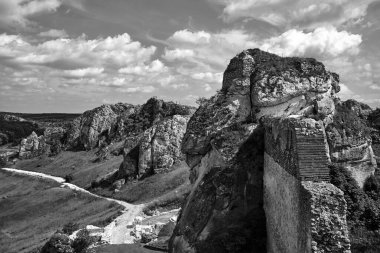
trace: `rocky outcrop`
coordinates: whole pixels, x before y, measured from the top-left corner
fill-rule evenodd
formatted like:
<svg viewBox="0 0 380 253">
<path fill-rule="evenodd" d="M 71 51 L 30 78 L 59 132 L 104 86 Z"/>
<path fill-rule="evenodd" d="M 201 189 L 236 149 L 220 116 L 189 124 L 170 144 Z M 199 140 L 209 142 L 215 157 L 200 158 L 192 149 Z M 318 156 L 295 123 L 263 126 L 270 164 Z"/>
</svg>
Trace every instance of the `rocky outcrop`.
<svg viewBox="0 0 380 253">
<path fill-rule="evenodd" d="M 143 106 L 118 103 L 114 105 L 103 105 L 92 110 L 87 111 L 73 121 L 67 131 L 66 144 L 67 149 L 84 149 L 88 150 L 99 146 L 100 143 L 104 142 L 108 144 L 114 141 L 119 141 L 126 138 L 135 137 L 139 135 L 159 121 L 167 117 L 175 115 L 189 115 L 194 111 L 192 107 L 180 105 L 172 102 L 168 102 L 155 98 L 150 98 Z"/>
<path fill-rule="evenodd" d="M 25 118 L 19 117 L 15 115 L 4 113 L 0 113 L 0 120 L 8 121 L 12 121 L 23 122 L 27 120 L 23 119 Z"/>
<path fill-rule="evenodd" d="M 39 136 L 34 132 L 26 138 L 21 141 L 19 151 L 19 158 L 23 159 L 27 159 L 39 156 L 45 154 L 51 156 L 59 154 L 62 150 L 63 146 L 62 142 L 65 136 L 66 130 L 61 127 L 48 127 L 44 130 L 44 134 Z"/>
<path fill-rule="evenodd" d="M 375 153 L 372 146 L 380 144 L 380 131 L 373 127 L 376 120 L 375 116 L 370 117 L 370 115 L 374 115 L 371 108 L 367 105 L 351 100 L 343 102 L 336 100 L 336 110 L 331 123 L 327 125 L 326 130 L 327 138 L 329 146 L 331 162 L 337 165 L 343 166 L 351 172 L 354 179 L 356 180 L 360 187 L 363 187 L 365 179 L 374 174 L 377 167 L 377 163 L 375 157 Z"/>
<path fill-rule="evenodd" d="M 19 154 L 19 158 L 24 159 L 32 158 L 43 154 L 47 152 L 47 147 L 44 136 L 43 135 L 39 136 L 34 132 L 32 132 L 32 134 L 26 138 L 21 141 L 20 145 Z"/>
<path fill-rule="evenodd" d="M 99 145 L 99 140 L 103 139 L 107 140 L 111 133 L 111 131 L 115 125 L 119 116 L 126 113 L 130 113 L 134 112 L 134 106 L 132 105 L 119 103 L 114 105 L 103 105 L 94 109 L 85 112 L 79 117 L 73 121 L 67 133 L 66 145 L 69 149 L 78 148 L 83 148 L 87 150 L 94 148 Z"/>
<path fill-rule="evenodd" d="M 281 220 L 283 226 L 293 227 L 292 219 L 287 219 L 285 215 L 293 210 L 283 210 L 284 215 L 264 212 L 264 195 L 267 202 L 270 196 L 278 200 L 278 196 L 274 195 L 276 184 L 272 186 L 263 180 L 265 172 L 272 167 L 267 167 L 266 148 L 266 133 L 265 119 L 278 117 L 292 119 L 297 122 L 306 117 L 314 124 L 318 121 L 319 129 L 315 138 L 325 159 L 320 165 L 323 170 L 327 172 L 328 151 L 324 136 L 324 127 L 331 121 L 335 109 L 334 96 L 339 90 L 339 76 L 326 70 L 323 64 L 313 59 L 301 58 L 284 58 L 255 49 L 244 51 L 231 60 L 224 74 L 222 90 L 202 105 L 191 118 L 183 142 L 182 150 L 186 156 L 186 160 L 191 169 L 191 180 L 193 187 L 183 206 L 178 222 L 170 242 L 170 252 L 267 252 L 272 252 L 266 242 L 276 240 L 275 236 L 282 232 L 278 225 L 270 226 L 274 221 Z M 328 173 L 319 174 L 319 166 L 314 171 L 311 166 L 314 158 L 301 161 L 298 156 L 294 156 L 297 165 L 294 170 L 287 170 L 282 166 L 277 167 L 290 181 L 283 185 L 283 194 L 289 194 L 298 203 L 304 201 L 296 196 L 303 196 L 301 182 L 313 182 L 307 201 L 292 215 L 297 218 L 304 211 L 306 225 L 301 228 L 303 239 L 295 238 L 306 251 L 294 251 L 284 243 L 280 252 L 321 252 L 328 248 L 318 241 L 316 251 L 309 242 L 313 236 L 311 212 L 314 208 L 312 203 L 329 196 L 331 204 L 326 210 L 332 210 L 335 203 L 344 206 L 338 213 L 342 218 L 340 222 L 316 232 L 328 235 L 336 230 L 346 235 L 344 207 L 345 203 L 338 189 L 328 183 L 317 183 L 328 179 Z M 296 138 L 296 132 L 303 136 L 302 127 L 291 135 L 281 135 L 275 130 L 272 135 L 280 140 L 276 145 L 282 148 L 275 155 L 288 161 L 287 155 L 295 144 L 286 145 L 286 136 L 291 139 Z M 300 177 L 299 166 L 313 177 Z M 334 213 L 327 214 L 326 220 L 334 219 Z M 288 234 L 283 241 L 291 241 Z M 350 249 L 346 241 L 343 249 Z M 277 178 L 280 173 L 273 173 Z"/>
<path fill-rule="evenodd" d="M 153 174 L 165 172 L 177 161 L 183 158 L 181 150 L 182 139 L 186 130 L 187 123 L 190 117 L 189 116 L 175 115 L 157 122 L 151 127 L 146 130 L 141 134 L 137 136 L 128 138 L 125 141 L 124 152 L 124 159 L 119 169 L 118 176 L 120 178 L 141 178 Z"/>
</svg>

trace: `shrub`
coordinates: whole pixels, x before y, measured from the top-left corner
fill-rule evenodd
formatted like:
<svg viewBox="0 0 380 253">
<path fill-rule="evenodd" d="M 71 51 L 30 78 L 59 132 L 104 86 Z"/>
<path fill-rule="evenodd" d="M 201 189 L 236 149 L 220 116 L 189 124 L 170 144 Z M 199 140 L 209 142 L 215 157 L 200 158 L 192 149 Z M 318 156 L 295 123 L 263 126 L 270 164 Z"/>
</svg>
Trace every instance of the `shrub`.
<svg viewBox="0 0 380 253">
<path fill-rule="evenodd" d="M 68 183 L 72 182 L 74 178 L 73 175 L 74 174 L 67 174 L 65 177 L 66 182 Z"/>
<path fill-rule="evenodd" d="M 67 235 L 59 233 L 55 233 L 49 240 L 41 249 L 41 253 L 49 253 L 53 252 L 58 253 L 74 253 L 74 249 L 71 246 L 71 241 L 69 237 Z"/>
<path fill-rule="evenodd" d="M 74 248 L 75 253 L 85 253 L 88 247 L 94 242 L 93 238 L 91 238 L 88 230 L 84 229 L 80 231 L 79 231 L 76 238 L 72 244 L 73 250 Z"/>
<path fill-rule="evenodd" d="M 370 249 L 380 249 L 380 237 L 377 235 L 380 227 L 380 219 L 379 182 L 377 178 L 373 176 L 368 178 L 365 182 L 363 190 L 361 189 L 352 177 L 350 172 L 343 167 L 331 166 L 330 169 L 331 183 L 336 186 L 344 192 L 344 196 L 347 203 L 347 221 L 349 229 L 352 248 L 352 252 L 365 252 Z"/>
<path fill-rule="evenodd" d="M 7 164 L 6 159 L 2 157 L 0 157 L 0 167 L 6 166 Z"/>
<path fill-rule="evenodd" d="M 73 232 L 79 229 L 79 224 L 72 222 L 68 222 L 70 223 L 65 224 L 62 229 L 63 233 L 68 234 L 66 235 L 71 235 Z"/>
</svg>

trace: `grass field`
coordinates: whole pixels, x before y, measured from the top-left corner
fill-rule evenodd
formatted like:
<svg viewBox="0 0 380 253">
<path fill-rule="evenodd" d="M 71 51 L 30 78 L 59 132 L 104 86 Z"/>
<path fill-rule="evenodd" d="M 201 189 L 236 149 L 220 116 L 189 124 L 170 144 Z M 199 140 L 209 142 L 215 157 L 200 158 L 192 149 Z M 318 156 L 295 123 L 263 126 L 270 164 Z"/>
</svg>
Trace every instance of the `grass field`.
<svg viewBox="0 0 380 253">
<path fill-rule="evenodd" d="M 123 245 L 106 245 L 95 248 L 95 252 L 98 253 L 148 253 L 153 252 L 157 253 L 157 251 L 150 250 L 142 247 L 140 245 L 132 244 L 125 244 Z"/>
<path fill-rule="evenodd" d="M 28 252 L 39 246 L 42 246 L 53 233 L 67 223 L 73 221 L 78 223 L 83 226 L 89 224 L 98 225 L 104 225 L 111 221 L 123 208 L 118 204 L 82 193 L 79 193 L 66 188 L 60 188 L 58 183 L 51 181 L 16 175 L 13 175 L 7 172 L 0 171 L 0 253 L 16 253 Z"/>
<path fill-rule="evenodd" d="M 95 156 L 96 149 L 91 151 L 79 151 L 75 152 L 71 151 L 66 151 L 62 152 L 55 157 L 39 157 L 31 159 L 18 161 L 14 168 L 24 170 L 40 172 L 51 175 L 62 177 L 70 174 L 74 177 L 72 183 L 83 188 L 87 188 L 90 187 L 92 181 L 109 173 L 116 171 L 119 167 L 123 158 L 122 156 L 110 156 L 111 159 L 100 162 L 94 162 L 96 155 Z"/>
<path fill-rule="evenodd" d="M 114 193 L 112 188 L 103 188 L 89 189 L 93 192 L 99 195 L 105 196 L 126 201 L 130 203 L 138 204 L 151 202 L 151 206 L 155 205 L 160 206 L 183 198 L 190 188 L 189 175 L 190 170 L 184 161 L 173 166 L 170 172 L 162 174 L 157 174 L 140 181 L 126 183 L 120 190 L 120 192 Z M 18 169 L 40 172 L 55 176 L 64 177 L 70 174 L 74 175 L 71 183 L 75 184 L 83 188 L 87 188 L 91 186 L 91 182 L 98 178 L 102 177 L 117 170 L 122 161 L 122 156 L 110 156 L 110 159 L 98 163 L 94 163 L 95 155 L 95 150 L 90 151 L 77 151 L 79 152 L 67 151 L 61 152 L 57 157 L 42 157 L 19 161 L 14 167 Z"/>
<path fill-rule="evenodd" d="M 19 113 L 5 112 L 1 112 L 6 114 L 13 115 L 29 120 L 38 121 L 49 121 L 53 122 L 58 121 L 69 121 L 81 115 L 82 114 L 66 113 Z"/>
<path fill-rule="evenodd" d="M 173 200 L 177 199 L 190 189 L 189 174 L 190 170 L 184 161 L 173 166 L 169 173 L 158 174 L 148 177 L 141 181 L 129 182 L 122 186 L 119 192 L 115 193 L 109 188 L 98 188 L 91 190 L 97 194 L 114 198 L 126 201 L 130 203 L 138 204 L 172 199 Z"/>
</svg>

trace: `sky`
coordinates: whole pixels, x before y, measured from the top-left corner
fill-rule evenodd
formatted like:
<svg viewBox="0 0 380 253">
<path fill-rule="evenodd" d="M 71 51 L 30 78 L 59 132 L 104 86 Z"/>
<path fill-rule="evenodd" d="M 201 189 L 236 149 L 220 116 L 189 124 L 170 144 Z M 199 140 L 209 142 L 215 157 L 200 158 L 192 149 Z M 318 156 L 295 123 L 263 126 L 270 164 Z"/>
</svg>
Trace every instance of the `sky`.
<svg viewBox="0 0 380 253">
<path fill-rule="evenodd" d="M 0 0 L 0 111 L 27 112 L 56 112 L 79 113 L 105 103 L 122 103 L 142 104 L 152 96 L 194 106 L 197 97 L 210 97 L 221 87 L 223 73 L 232 57 L 248 48 L 257 48 L 284 56 L 312 57 L 324 63 L 328 70 L 339 73 L 341 82 L 341 91 L 339 95 L 343 100 L 352 98 L 366 103 L 375 108 L 380 106 L 380 0 L 170 0 Z"/>
</svg>

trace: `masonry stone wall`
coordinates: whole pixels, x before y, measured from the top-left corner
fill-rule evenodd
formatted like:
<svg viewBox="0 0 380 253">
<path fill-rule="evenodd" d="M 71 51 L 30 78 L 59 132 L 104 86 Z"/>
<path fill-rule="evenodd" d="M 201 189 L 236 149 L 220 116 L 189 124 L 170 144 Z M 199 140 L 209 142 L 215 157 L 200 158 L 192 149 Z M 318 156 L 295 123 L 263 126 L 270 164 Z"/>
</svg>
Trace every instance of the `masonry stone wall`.
<svg viewBox="0 0 380 253">
<path fill-rule="evenodd" d="M 264 176 L 264 208 L 266 215 L 268 236 L 267 237 L 267 253 L 294 253 L 298 252 L 311 253 L 310 221 L 309 212 L 306 204 L 308 195 L 302 190 L 300 181 L 283 169 L 272 157 L 265 153 L 264 162 L 265 171 Z"/>
<path fill-rule="evenodd" d="M 292 253 L 296 252 L 315 253 L 329 252 L 344 253 L 350 253 L 350 244 L 346 221 L 346 203 L 342 192 L 337 188 L 329 183 L 328 152 L 323 124 L 312 119 L 290 118 L 272 118 L 264 121 L 265 129 L 264 182 L 264 206 L 267 224 L 267 245 L 269 253 Z"/>
</svg>

